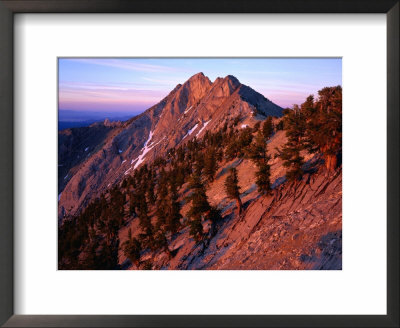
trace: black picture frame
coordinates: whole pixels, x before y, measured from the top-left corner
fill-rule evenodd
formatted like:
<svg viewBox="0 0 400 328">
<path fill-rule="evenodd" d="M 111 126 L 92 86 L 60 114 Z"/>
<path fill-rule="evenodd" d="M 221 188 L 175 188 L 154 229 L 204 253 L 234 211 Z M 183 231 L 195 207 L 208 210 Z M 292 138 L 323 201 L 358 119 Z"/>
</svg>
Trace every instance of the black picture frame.
<svg viewBox="0 0 400 328">
<path fill-rule="evenodd" d="M 195 1 L 175 0 L 62 0 L 58 1 L 50 0 L 0 0 L 0 148 L 1 152 L 0 159 L 0 323 L 6 327 L 198 327 L 202 326 L 209 327 L 399 327 L 399 175 L 399 72 L 399 0 L 212 0 Z M 222 315 L 205 316 L 201 315 L 190 316 L 184 315 L 155 316 L 130 315 L 116 316 L 61 315 L 14 315 L 13 296 L 13 210 L 15 198 L 13 184 L 13 123 L 13 19 L 15 13 L 385 13 L 387 17 L 387 315 L 293 315 L 289 316 L 275 315 L 236 316 Z"/>
</svg>

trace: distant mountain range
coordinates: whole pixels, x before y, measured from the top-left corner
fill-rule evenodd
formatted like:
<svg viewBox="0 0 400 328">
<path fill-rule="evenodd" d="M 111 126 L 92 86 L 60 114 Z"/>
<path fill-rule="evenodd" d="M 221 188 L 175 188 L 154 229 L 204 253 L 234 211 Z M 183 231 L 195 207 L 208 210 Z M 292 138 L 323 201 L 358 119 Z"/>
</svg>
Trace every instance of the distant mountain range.
<svg viewBox="0 0 400 328">
<path fill-rule="evenodd" d="M 63 130 L 69 128 L 82 127 L 86 127 L 96 122 L 100 122 L 108 119 L 111 121 L 124 121 L 129 119 L 136 115 L 133 111 L 132 113 L 122 112 L 97 112 L 89 111 L 67 110 L 58 110 L 58 131 Z"/>
</svg>

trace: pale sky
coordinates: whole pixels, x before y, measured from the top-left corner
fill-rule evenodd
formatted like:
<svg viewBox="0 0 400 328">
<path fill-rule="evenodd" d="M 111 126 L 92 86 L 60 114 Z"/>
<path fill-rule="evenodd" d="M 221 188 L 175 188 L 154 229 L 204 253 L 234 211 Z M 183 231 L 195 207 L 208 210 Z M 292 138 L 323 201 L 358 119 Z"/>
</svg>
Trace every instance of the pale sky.
<svg viewBox="0 0 400 328">
<path fill-rule="evenodd" d="M 304 102 L 305 98 L 311 94 L 316 95 L 318 90 L 327 86 L 342 85 L 342 64 L 340 58 L 223 58 L 166 58 L 160 59 L 130 58 L 59 58 L 59 109 L 64 110 L 118 112 L 124 112 L 132 114 L 138 114 L 160 101 L 164 97 L 178 84 L 182 84 L 191 76 L 201 71 L 213 81 L 218 77 L 233 75 L 242 83 L 249 86 L 282 107 L 289 107 Z"/>
</svg>

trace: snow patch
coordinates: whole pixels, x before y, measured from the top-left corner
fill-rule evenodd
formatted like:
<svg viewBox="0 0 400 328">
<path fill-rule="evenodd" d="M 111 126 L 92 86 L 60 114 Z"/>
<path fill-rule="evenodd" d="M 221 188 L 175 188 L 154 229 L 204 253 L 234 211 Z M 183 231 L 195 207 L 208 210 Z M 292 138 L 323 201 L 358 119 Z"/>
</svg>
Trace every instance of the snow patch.
<svg viewBox="0 0 400 328">
<path fill-rule="evenodd" d="M 191 135 L 197 128 L 198 126 L 198 122 L 193 128 L 188 131 L 186 135 L 182 138 L 182 140 L 186 138 L 186 137 Z"/>
<path fill-rule="evenodd" d="M 123 152 L 120 148 L 119 151 L 119 153 L 122 153 Z"/>
<path fill-rule="evenodd" d="M 164 139 L 164 138 L 159 141 L 156 143 L 149 143 L 152 139 L 153 135 L 153 131 L 150 131 L 149 137 L 148 138 L 144 144 L 144 146 L 141 151 L 141 153 L 137 159 L 136 158 L 137 162 L 135 165 L 134 168 L 135 170 L 144 160 L 145 155 L 154 147 Z M 132 163 L 133 165 L 133 162 Z"/>
<path fill-rule="evenodd" d="M 60 198 L 62 194 L 61 192 L 58 196 L 58 201 L 60 201 Z"/>
<path fill-rule="evenodd" d="M 69 174 L 67 174 L 64 178 L 64 180 L 67 179 Z"/>
<path fill-rule="evenodd" d="M 84 151 L 87 152 L 89 148 L 90 147 L 86 147 Z"/>
<path fill-rule="evenodd" d="M 127 175 L 132 168 L 131 166 L 129 169 L 125 171 L 124 175 Z"/>
<path fill-rule="evenodd" d="M 203 126 L 196 135 L 196 137 L 200 135 L 200 133 L 204 130 L 211 120 L 207 121 L 206 124 L 205 122 Z"/>
<path fill-rule="evenodd" d="M 246 124 L 242 124 L 241 127 L 243 129 L 248 127 L 248 125 Z"/>
<path fill-rule="evenodd" d="M 137 157 L 136 159 L 132 159 L 131 164 L 131 165 L 136 161 L 139 159 Z"/>
<path fill-rule="evenodd" d="M 189 112 L 192 108 L 194 106 L 191 106 L 185 110 L 184 113 L 185 114 Z"/>
<path fill-rule="evenodd" d="M 127 161 L 125 160 L 123 160 L 121 164 L 121 165 L 125 162 Z"/>
</svg>

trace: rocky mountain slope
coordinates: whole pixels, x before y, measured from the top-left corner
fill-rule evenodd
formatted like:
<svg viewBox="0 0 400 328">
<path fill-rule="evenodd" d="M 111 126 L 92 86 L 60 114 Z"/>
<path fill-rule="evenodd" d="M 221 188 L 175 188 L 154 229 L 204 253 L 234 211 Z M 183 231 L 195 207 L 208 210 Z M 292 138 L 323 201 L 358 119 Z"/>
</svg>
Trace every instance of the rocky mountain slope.
<svg viewBox="0 0 400 328">
<path fill-rule="evenodd" d="M 341 269 L 342 249 L 342 174 L 340 168 L 332 175 L 327 174 L 321 166 L 321 157 L 306 155 L 305 174 L 299 182 L 285 183 L 285 170 L 279 157 L 271 161 L 271 177 L 273 193 L 267 196 L 260 195 L 254 182 L 256 167 L 249 159 L 224 161 L 218 171 L 214 182 L 210 184 L 207 193 L 210 203 L 221 209 L 223 218 L 218 227 L 217 233 L 207 245 L 197 243 L 190 235 L 189 228 L 182 229 L 171 241 L 168 247 L 174 255 L 171 259 L 164 251 L 144 253 L 142 262 L 150 261 L 153 269 L 266 269 L 280 270 L 285 269 Z M 246 210 L 239 218 L 235 212 L 235 202 L 228 198 L 224 189 L 224 183 L 230 167 L 237 168 L 239 177 L 242 201 Z M 121 243 L 127 240 L 129 228 L 136 237 L 142 232 L 138 220 L 132 219 L 118 232 Z M 272 155 L 276 155 L 276 147 L 280 147 L 286 140 L 284 131 L 278 131 L 270 140 L 269 145 Z M 119 262 L 123 269 L 138 269 L 136 265 L 132 264 L 120 249 Z M 184 200 L 189 192 L 185 184 L 181 201 L 185 204 L 181 210 L 185 218 L 190 206 Z M 209 230 L 205 222 L 204 231 Z"/>
<path fill-rule="evenodd" d="M 182 85 L 178 84 L 162 101 L 150 108 L 140 115 L 122 123 L 111 123 L 107 122 L 94 124 L 88 128 L 70 129 L 59 132 L 59 223 L 65 217 L 69 217 L 77 214 L 93 199 L 128 175 L 145 162 L 153 160 L 157 156 L 163 156 L 171 147 L 175 147 L 195 137 L 199 138 L 203 136 L 207 130 L 216 130 L 222 128 L 224 124 L 240 115 L 242 124 L 247 125 L 258 120 L 262 120 L 269 116 L 282 117 L 282 109 L 249 87 L 242 84 L 234 77 L 217 78 L 213 83 L 201 72 L 192 77 Z"/>
</svg>

